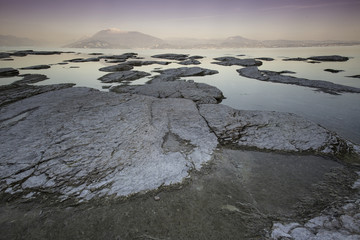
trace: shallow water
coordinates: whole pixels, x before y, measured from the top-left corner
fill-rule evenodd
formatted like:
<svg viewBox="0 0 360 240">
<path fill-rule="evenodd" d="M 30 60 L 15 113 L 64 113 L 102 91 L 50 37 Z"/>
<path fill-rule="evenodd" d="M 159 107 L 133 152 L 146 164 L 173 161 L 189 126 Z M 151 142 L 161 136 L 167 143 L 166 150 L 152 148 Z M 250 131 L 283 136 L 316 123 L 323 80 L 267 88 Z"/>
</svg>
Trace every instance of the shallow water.
<svg viewBox="0 0 360 240">
<path fill-rule="evenodd" d="M 298 48 L 245 49 L 169 50 L 152 49 L 148 50 L 140 49 L 132 50 L 97 49 L 34 49 L 38 50 L 49 50 L 72 51 L 77 52 L 58 55 L 40 56 L 29 55 L 25 57 L 13 57 L 15 61 L 0 61 L 0 66 L 17 68 L 41 64 L 56 64 L 66 60 L 83 57 L 83 58 L 92 57 L 85 53 L 100 52 L 107 54 L 120 54 L 131 51 L 135 52 L 145 59 L 160 60 L 151 58 L 152 55 L 163 53 L 182 53 L 205 56 L 207 58 L 201 59 L 201 67 L 218 70 L 219 74 L 208 76 L 186 78 L 216 86 L 222 90 L 226 98 L 222 103 L 238 109 L 275 111 L 296 113 L 323 126 L 356 143 L 360 144 L 360 94 L 346 93 L 337 96 L 315 91 L 314 89 L 298 86 L 264 82 L 239 76 L 236 70 L 241 66 L 221 66 L 211 63 L 214 57 L 229 56 L 236 56 L 240 54 L 245 54 L 240 58 L 271 57 L 276 60 L 270 62 L 264 61 L 260 69 L 278 71 L 287 70 L 296 72 L 294 76 L 317 80 L 325 80 L 337 83 L 360 88 L 360 79 L 350 78 L 345 76 L 360 74 L 360 45 L 351 47 Z M 51 69 L 39 70 L 20 70 L 20 74 L 31 73 L 39 73 L 47 75 L 50 79 L 36 84 L 75 83 L 79 86 L 90 87 L 105 91 L 102 87 L 111 84 L 103 84 L 97 79 L 106 73 L 98 71 L 100 67 L 111 65 L 103 60 L 99 62 L 77 63 L 70 63 L 66 65 L 52 65 Z M 284 57 L 307 57 L 319 55 L 335 55 L 350 56 L 349 62 L 325 62 L 314 64 L 304 62 L 282 61 Z M 168 66 L 154 65 L 136 67 L 134 69 L 149 72 L 153 76 L 158 73 L 151 72 L 156 68 L 177 68 L 182 66 L 174 62 Z M 19 77 L 0 78 L 0 84 L 7 84 L 20 79 Z M 327 68 L 337 69 L 345 71 L 336 74 L 323 71 Z M 146 77 L 130 84 L 142 84 L 148 81 L 151 77 Z M 2 51 L 12 50 L 14 49 L 2 49 Z"/>
</svg>

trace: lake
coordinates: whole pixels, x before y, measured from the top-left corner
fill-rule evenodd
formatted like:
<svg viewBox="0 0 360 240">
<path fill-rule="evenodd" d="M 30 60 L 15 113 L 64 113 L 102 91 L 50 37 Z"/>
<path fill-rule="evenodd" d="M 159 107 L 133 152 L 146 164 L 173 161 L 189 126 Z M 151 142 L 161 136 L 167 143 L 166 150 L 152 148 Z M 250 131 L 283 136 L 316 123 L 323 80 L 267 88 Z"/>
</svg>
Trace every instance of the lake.
<svg viewBox="0 0 360 240">
<path fill-rule="evenodd" d="M 324 80 L 336 83 L 360 88 L 360 79 L 346 77 L 360 74 L 360 46 L 345 47 L 300 48 L 238 49 L 178 49 L 174 50 L 166 49 L 137 49 L 127 50 L 105 49 L 57 49 L 31 48 L 37 50 L 73 51 L 76 53 L 69 53 L 58 55 L 41 56 L 37 55 L 29 55 L 25 57 L 12 57 L 15 61 L 0 61 L 0 68 L 10 67 L 18 68 L 42 64 L 53 64 L 50 69 L 38 70 L 19 70 L 20 74 L 33 73 L 46 74 L 49 79 L 36 84 L 41 85 L 59 83 L 74 83 L 78 86 L 90 87 L 104 91 L 103 86 L 117 84 L 105 84 L 96 79 L 106 74 L 97 69 L 110 65 L 103 60 L 99 62 L 75 63 L 70 63 L 66 65 L 56 65 L 65 60 L 76 58 L 89 58 L 88 53 L 99 52 L 109 55 L 130 52 L 135 52 L 145 60 L 162 60 L 150 58 L 152 55 L 164 53 L 181 53 L 204 56 L 206 58 L 200 60 L 200 67 L 218 70 L 219 74 L 209 76 L 185 78 L 205 83 L 215 86 L 221 90 L 226 98 L 222 103 L 238 109 L 289 112 L 302 116 L 319 124 L 347 139 L 360 145 L 360 94 L 352 93 L 344 93 L 340 95 L 336 95 L 315 91 L 311 88 L 260 81 L 243 77 L 235 71 L 242 66 L 223 66 L 212 64 L 214 57 L 245 55 L 238 58 L 247 58 L 270 57 L 275 61 L 262 61 L 263 65 L 258 68 L 264 70 L 280 71 L 287 70 L 296 72 L 293 76 L 316 80 Z M 296 61 L 283 61 L 284 58 L 293 57 L 308 57 L 322 55 L 338 55 L 350 57 L 347 62 L 323 62 L 314 64 Z M 166 69 L 184 67 L 174 62 L 166 66 L 154 65 L 135 67 L 135 70 L 145 71 L 151 73 L 153 77 L 159 73 L 151 72 L 156 68 Z M 16 77 L 0 78 L 0 85 L 9 84 L 22 78 Z M 151 76 L 130 83 L 134 84 L 143 84 L 149 80 Z M 0 48 L 0 51 L 22 50 L 27 48 Z M 331 73 L 323 70 L 328 68 L 345 71 L 337 73 Z"/>
</svg>

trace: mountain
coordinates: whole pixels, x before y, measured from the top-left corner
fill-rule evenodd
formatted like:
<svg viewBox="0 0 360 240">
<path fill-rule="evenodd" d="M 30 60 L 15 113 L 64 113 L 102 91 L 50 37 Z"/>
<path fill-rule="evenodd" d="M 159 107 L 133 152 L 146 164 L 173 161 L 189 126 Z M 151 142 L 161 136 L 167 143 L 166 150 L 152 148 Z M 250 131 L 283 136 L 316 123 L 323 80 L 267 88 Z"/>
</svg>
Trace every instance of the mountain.
<svg viewBox="0 0 360 240">
<path fill-rule="evenodd" d="M 23 38 L 9 35 L 0 35 L 0 46 L 8 46 L 12 47 L 17 46 L 33 46 L 37 43 L 35 41 L 27 38 Z"/>
<path fill-rule="evenodd" d="M 235 36 L 219 39 L 176 38 L 163 40 L 150 35 L 134 31 L 122 31 L 118 29 L 111 28 L 104 30 L 98 32 L 91 37 L 85 38 L 68 45 L 64 47 L 77 48 L 112 48 L 125 49 L 136 48 L 171 49 L 205 49 L 214 48 L 218 49 L 225 48 L 264 48 L 287 47 L 311 47 L 334 46 L 344 46 L 359 45 L 360 41 L 308 41 L 296 40 L 298 41 L 290 40 L 268 40 L 262 41 L 245 38 L 241 36 Z"/>
<path fill-rule="evenodd" d="M 259 41 L 245 38 L 240 36 L 234 36 L 226 39 L 222 42 L 220 44 L 221 47 L 230 48 L 237 48 L 242 47 L 240 48 L 247 47 L 257 47 L 261 45 Z"/>
<path fill-rule="evenodd" d="M 133 48 L 156 48 L 166 43 L 158 38 L 142 33 L 134 31 L 122 31 L 118 29 L 113 29 L 108 29 L 100 31 L 93 35 L 92 37 L 84 39 L 68 45 L 65 47 L 84 48 L 120 48 L 124 49 Z"/>
</svg>

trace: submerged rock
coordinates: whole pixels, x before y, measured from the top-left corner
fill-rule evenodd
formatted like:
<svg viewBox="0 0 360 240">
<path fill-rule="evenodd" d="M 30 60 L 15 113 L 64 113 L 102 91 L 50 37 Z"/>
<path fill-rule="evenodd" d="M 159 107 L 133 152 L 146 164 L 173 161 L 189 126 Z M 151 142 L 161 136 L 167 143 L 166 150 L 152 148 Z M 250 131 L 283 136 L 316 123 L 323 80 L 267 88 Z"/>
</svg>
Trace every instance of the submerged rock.
<svg viewBox="0 0 360 240">
<path fill-rule="evenodd" d="M 308 58 L 309 60 L 320 61 L 335 61 L 340 62 L 347 61 L 350 59 L 347 57 L 340 56 L 338 55 L 331 55 L 327 56 L 313 56 Z"/>
<path fill-rule="evenodd" d="M 160 58 L 164 59 L 175 60 L 182 61 L 187 59 L 189 55 L 187 54 L 175 54 L 170 53 L 166 54 L 161 54 L 150 56 L 153 58 Z"/>
<path fill-rule="evenodd" d="M 47 69 L 51 67 L 50 65 L 33 65 L 35 66 L 24 67 L 19 69 L 26 70 L 36 70 Z"/>
<path fill-rule="evenodd" d="M 173 81 L 178 79 L 182 77 L 199 76 L 211 75 L 219 73 L 217 72 L 219 71 L 214 70 L 197 67 L 182 67 L 180 68 L 176 68 L 161 70 L 156 70 L 153 72 L 157 72 L 161 74 L 159 75 L 154 77 L 151 81 L 152 83 L 156 82 L 167 81 Z"/>
<path fill-rule="evenodd" d="M 218 62 L 213 62 L 213 64 L 223 65 L 224 66 L 228 66 L 237 65 L 246 67 L 249 66 L 258 66 L 262 65 L 262 62 L 254 59 L 241 59 L 233 57 L 221 57 L 217 58 L 214 58 L 214 60 L 220 61 Z"/>
<path fill-rule="evenodd" d="M 182 182 L 192 169 L 200 169 L 202 164 L 210 160 L 217 145 L 217 138 L 210 131 L 205 121 L 200 115 L 194 102 L 186 99 L 161 99 L 139 95 L 107 93 L 85 88 L 71 88 L 38 95 L 0 108 L 0 137 L 0 157 L 2 161 L 0 168 L 0 192 L 10 194 L 17 192 L 17 196 L 26 197 L 29 192 L 38 193 L 45 192 L 59 196 L 62 200 L 73 197 L 79 200 L 86 200 L 103 196 L 125 196 L 143 191 L 155 189 L 161 186 Z"/>
<path fill-rule="evenodd" d="M 100 80 L 100 81 L 105 83 L 122 82 L 131 81 L 139 79 L 150 75 L 150 74 L 145 72 L 139 71 L 119 71 L 121 72 L 116 72 L 107 74 L 97 79 Z"/>
<path fill-rule="evenodd" d="M 192 100 L 198 104 L 205 103 L 210 103 L 215 104 L 221 101 L 224 97 L 221 91 L 215 87 L 202 83 L 196 83 L 193 81 L 182 81 L 178 81 L 168 82 L 160 82 L 149 84 L 141 85 L 121 86 L 117 86 L 110 89 L 110 91 L 121 93 L 127 93 L 138 94 L 156 97 L 161 98 L 183 98 Z"/>
<path fill-rule="evenodd" d="M 352 152 L 356 155 L 360 152 L 358 147 L 349 142 L 344 141 L 334 134 L 314 123 L 304 119 L 294 114 L 286 113 L 259 111 L 244 111 L 238 110 L 222 105 L 204 104 L 199 107 L 200 114 L 204 117 L 212 130 L 223 144 L 232 144 L 242 147 L 254 147 L 260 149 L 296 152 L 310 151 L 336 155 L 345 152 Z"/>
<path fill-rule="evenodd" d="M 263 81 L 267 81 L 280 83 L 298 85 L 306 87 L 316 88 L 321 91 L 332 94 L 338 94 L 344 92 L 356 93 L 360 93 L 360 89 L 358 88 L 337 84 L 328 81 L 318 80 L 312 80 L 290 76 L 282 75 L 278 72 L 262 70 L 260 70 L 256 67 L 248 67 L 246 68 L 238 69 L 237 72 L 242 76 L 259 80 Z"/>
<path fill-rule="evenodd" d="M 0 68 L 0 77 L 7 77 L 16 76 L 20 73 L 19 72 L 17 69 L 11 68 Z"/>
</svg>

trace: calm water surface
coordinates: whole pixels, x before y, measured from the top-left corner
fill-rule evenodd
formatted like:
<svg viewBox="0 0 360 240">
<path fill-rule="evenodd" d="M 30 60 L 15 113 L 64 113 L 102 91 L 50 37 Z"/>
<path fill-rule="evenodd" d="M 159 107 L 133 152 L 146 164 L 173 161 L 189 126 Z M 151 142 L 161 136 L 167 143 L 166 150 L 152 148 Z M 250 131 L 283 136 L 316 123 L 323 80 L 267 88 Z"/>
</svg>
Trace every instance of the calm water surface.
<svg viewBox="0 0 360 240">
<path fill-rule="evenodd" d="M 40 70 L 20 70 L 20 74 L 31 73 L 38 73 L 47 75 L 49 79 L 37 84 L 39 85 L 59 83 L 75 83 L 79 86 L 84 86 L 106 91 L 101 87 L 109 84 L 103 84 L 97 79 L 106 73 L 97 70 L 104 66 L 111 65 L 103 60 L 99 62 L 79 63 L 70 63 L 66 65 L 56 65 L 65 60 L 76 58 L 89 58 L 88 53 L 99 52 L 106 54 L 120 54 L 131 51 L 137 53 L 146 60 L 163 60 L 159 59 L 152 59 L 151 55 L 163 53 L 184 53 L 192 55 L 200 55 L 206 58 L 200 59 L 201 63 L 200 67 L 218 70 L 219 74 L 208 76 L 186 78 L 216 86 L 222 90 L 226 98 L 222 103 L 238 109 L 275 111 L 296 113 L 323 126 L 356 143 L 360 144 L 360 94 L 346 93 L 339 95 L 335 95 L 314 91 L 314 89 L 298 86 L 264 82 L 239 76 L 236 70 L 241 66 L 220 66 L 212 63 L 214 57 L 245 55 L 239 58 L 270 57 L 276 59 L 270 62 L 264 61 L 260 69 L 278 71 L 287 70 L 296 72 L 294 76 L 317 80 L 326 80 L 336 83 L 360 88 L 360 79 L 345 77 L 360 74 L 360 46 L 353 47 L 300 48 L 245 49 L 187 50 L 145 50 L 141 49 L 133 50 L 93 49 L 33 49 L 40 50 L 74 51 L 77 52 L 58 55 L 42 56 L 29 55 L 25 57 L 13 57 L 14 61 L 0 61 L 0 67 L 11 67 L 18 68 L 41 64 L 54 64 L 50 69 Z M 325 62 L 314 64 L 303 62 L 281 61 L 286 57 L 307 57 L 319 55 L 335 55 L 350 56 L 349 62 Z M 153 76 L 158 73 L 151 72 L 156 68 L 177 68 L 182 66 L 173 61 L 170 65 L 152 65 L 140 67 L 134 69 L 149 72 Z M 9 78 L 0 78 L 0 85 L 9 84 L 22 78 L 16 76 Z M 345 71 L 336 74 L 325 72 L 326 67 Z M 148 81 L 150 76 L 133 82 L 132 84 L 142 84 Z M 15 50 L 2 48 L 1 51 Z"/>
</svg>

